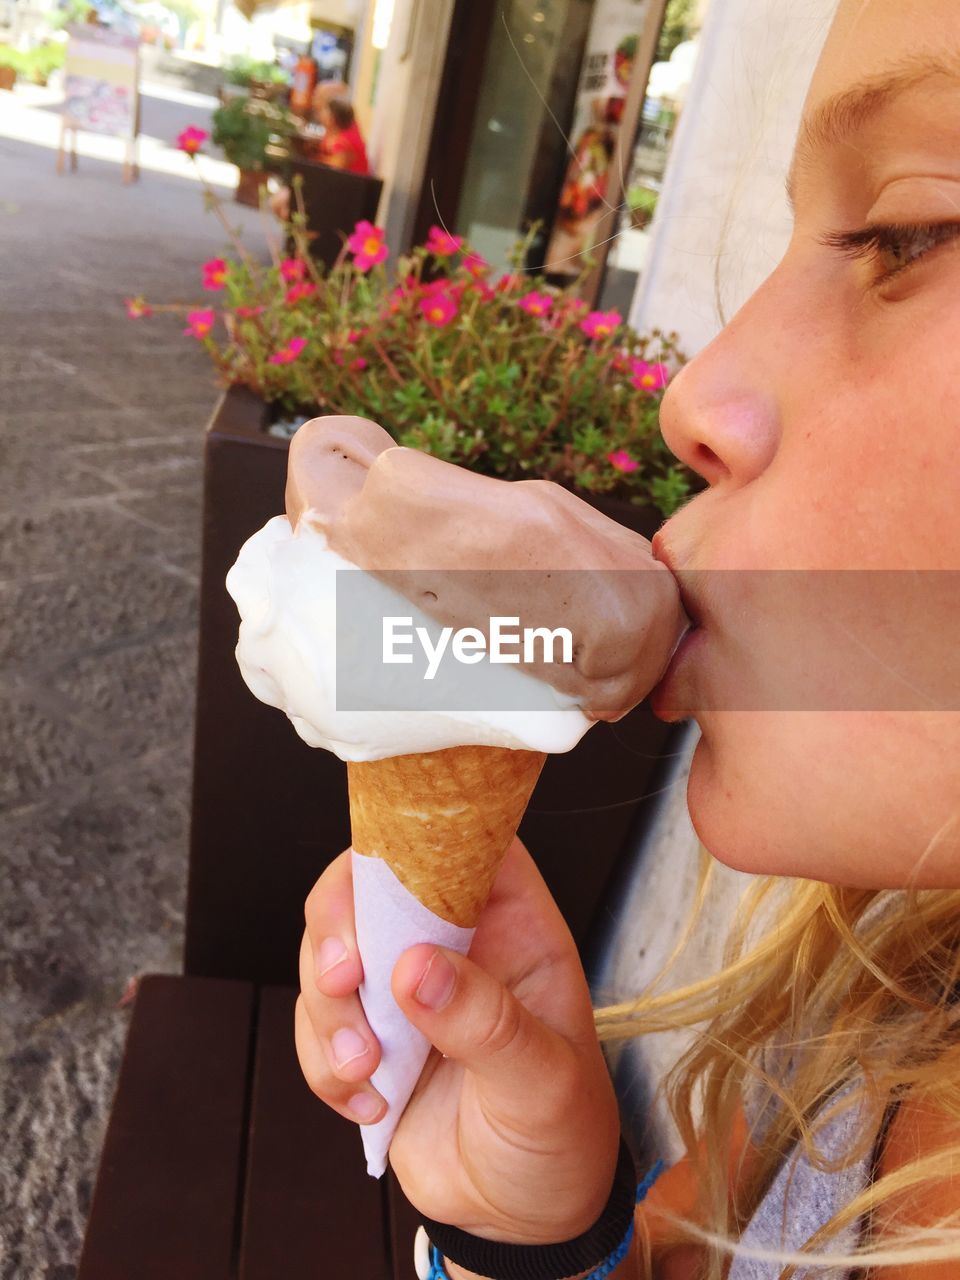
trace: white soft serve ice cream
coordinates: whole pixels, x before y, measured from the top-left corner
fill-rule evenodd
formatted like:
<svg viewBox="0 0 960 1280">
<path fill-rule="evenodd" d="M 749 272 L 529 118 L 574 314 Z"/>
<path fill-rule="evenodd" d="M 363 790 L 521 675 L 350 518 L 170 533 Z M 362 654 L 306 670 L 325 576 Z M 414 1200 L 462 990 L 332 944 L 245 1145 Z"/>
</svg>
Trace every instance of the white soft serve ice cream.
<svg viewBox="0 0 960 1280">
<path fill-rule="evenodd" d="M 245 543 L 226 580 L 241 617 L 237 657 L 246 684 L 261 701 L 285 711 L 300 736 L 311 746 L 326 748 L 344 760 L 360 761 L 462 745 L 491 745 L 562 753 L 572 748 L 592 723 L 572 698 L 517 667 L 445 663 L 425 694 L 435 709 L 408 710 L 408 698 L 395 709 L 385 703 L 391 695 L 390 683 L 381 684 L 376 709 L 337 709 L 338 669 L 341 690 L 346 683 L 358 688 L 363 672 L 351 681 L 351 648 L 337 652 L 337 571 L 365 572 L 337 555 L 307 513 L 294 530 L 285 516 L 277 516 Z M 413 626 L 439 631 L 437 622 L 372 575 L 365 575 L 367 600 L 385 615 L 411 616 Z M 484 710 L 490 703 L 519 710 Z M 467 702 L 479 710 L 457 710 Z M 394 685 L 398 694 L 410 686 Z"/>
</svg>

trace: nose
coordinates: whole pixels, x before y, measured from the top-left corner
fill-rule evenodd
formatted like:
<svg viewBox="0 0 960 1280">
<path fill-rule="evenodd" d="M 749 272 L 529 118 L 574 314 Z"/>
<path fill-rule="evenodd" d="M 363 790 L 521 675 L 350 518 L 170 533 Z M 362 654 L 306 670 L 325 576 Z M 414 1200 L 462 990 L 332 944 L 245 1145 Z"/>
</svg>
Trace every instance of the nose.
<svg viewBox="0 0 960 1280">
<path fill-rule="evenodd" d="M 780 414 L 775 391 L 775 379 L 769 360 L 763 358 L 770 337 L 757 322 L 761 313 L 749 303 L 718 336 L 673 379 L 662 400 L 660 414 L 661 431 L 670 450 L 711 485 L 728 482 L 738 487 L 762 475 L 775 456 L 781 436 Z"/>
</svg>

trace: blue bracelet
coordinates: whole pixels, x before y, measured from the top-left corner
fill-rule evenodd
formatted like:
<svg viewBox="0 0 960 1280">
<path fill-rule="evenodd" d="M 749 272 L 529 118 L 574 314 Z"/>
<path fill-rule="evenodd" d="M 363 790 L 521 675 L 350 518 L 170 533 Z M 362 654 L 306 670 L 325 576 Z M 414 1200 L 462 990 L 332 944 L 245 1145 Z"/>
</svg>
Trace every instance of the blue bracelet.
<svg viewBox="0 0 960 1280">
<path fill-rule="evenodd" d="M 627 1256 L 634 1234 L 634 1224 L 632 1220 L 623 1239 L 616 1249 L 591 1272 L 584 1280 L 606 1280 Z M 642 1202 L 664 1169 L 666 1164 L 659 1158 L 637 1186 L 635 1203 Z M 430 1245 L 430 1270 L 426 1280 L 450 1280 L 443 1266 L 443 1258 L 436 1246 Z"/>
</svg>

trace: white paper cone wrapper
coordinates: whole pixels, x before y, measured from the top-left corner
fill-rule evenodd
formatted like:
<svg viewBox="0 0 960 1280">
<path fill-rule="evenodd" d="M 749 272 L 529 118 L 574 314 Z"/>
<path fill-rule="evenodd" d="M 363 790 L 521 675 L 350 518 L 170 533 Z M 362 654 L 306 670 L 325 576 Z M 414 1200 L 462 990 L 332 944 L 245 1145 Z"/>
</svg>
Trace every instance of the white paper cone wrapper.
<svg viewBox="0 0 960 1280">
<path fill-rule="evenodd" d="M 425 1037 L 408 1022 L 391 995 L 391 975 L 402 952 L 419 943 L 431 943 L 465 955 L 469 949 L 475 930 L 459 927 L 440 918 L 409 892 L 383 860 L 352 852 L 353 882 L 357 940 L 365 977 L 359 992 L 366 1018 L 381 1047 L 381 1064 L 370 1080 L 387 1102 L 390 1110 L 376 1125 L 360 1126 L 369 1175 L 380 1178 L 386 1170 L 388 1150 L 400 1118 L 426 1062 L 430 1046 Z"/>
</svg>

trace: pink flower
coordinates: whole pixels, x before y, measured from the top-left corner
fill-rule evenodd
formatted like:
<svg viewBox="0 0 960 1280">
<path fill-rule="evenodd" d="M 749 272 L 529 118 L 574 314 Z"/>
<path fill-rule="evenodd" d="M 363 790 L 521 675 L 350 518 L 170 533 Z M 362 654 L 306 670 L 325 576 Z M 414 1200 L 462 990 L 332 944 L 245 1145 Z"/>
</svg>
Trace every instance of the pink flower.
<svg viewBox="0 0 960 1280">
<path fill-rule="evenodd" d="M 208 336 L 215 322 L 215 311 L 211 309 L 193 310 L 188 313 L 188 327 L 183 331 L 185 335 L 193 337 L 199 340 Z"/>
<path fill-rule="evenodd" d="M 269 363 L 275 365 L 286 365 L 294 362 L 302 352 L 307 344 L 307 340 L 301 336 L 290 339 L 286 346 L 275 352 L 269 358 Z"/>
<path fill-rule="evenodd" d="M 526 294 L 517 301 L 517 306 L 532 315 L 538 317 L 546 315 L 554 303 L 551 295 L 534 291 Z"/>
<path fill-rule="evenodd" d="M 354 264 L 359 271 L 364 272 L 385 261 L 389 252 L 387 246 L 384 242 L 385 230 L 376 226 L 365 220 L 357 223 L 352 234 L 347 241 L 347 247 L 354 255 Z"/>
<path fill-rule="evenodd" d="M 518 274 L 510 274 L 503 275 L 498 281 L 496 287 L 498 292 L 504 293 L 508 293 L 521 286 L 523 282 L 523 278 Z"/>
<path fill-rule="evenodd" d="M 444 327 L 452 321 L 457 313 L 457 305 L 455 299 L 449 293 L 434 291 L 421 299 L 420 308 L 422 314 L 428 323 L 438 328 Z"/>
<path fill-rule="evenodd" d="M 141 294 L 136 297 L 123 299 L 128 318 L 133 319 L 137 319 L 149 317 L 152 313 L 152 309 Z"/>
<path fill-rule="evenodd" d="M 428 252 L 437 257 L 447 257 L 457 252 L 463 244 L 463 238 L 454 235 L 439 226 L 431 226 L 425 246 Z"/>
<path fill-rule="evenodd" d="M 622 473 L 630 473 L 636 471 L 640 465 L 625 450 L 621 449 L 610 453 L 607 457 L 608 462 L 618 471 Z"/>
<path fill-rule="evenodd" d="M 294 283 L 302 280 L 306 272 L 306 263 L 302 260 L 294 258 L 286 258 L 281 261 L 279 269 L 282 279 L 288 283 Z"/>
<path fill-rule="evenodd" d="M 420 289 L 421 299 L 441 295 L 448 296 L 459 304 L 468 286 L 461 282 L 455 282 L 445 276 L 432 281 L 422 284 Z"/>
<path fill-rule="evenodd" d="M 596 340 L 602 340 L 611 336 L 622 322 L 622 317 L 618 311 L 614 309 L 607 312 L 592 311 L 581 321 L 580 327 L 587 337 Z"/>
<path fill-rule="evenodd" d="M 629 362 L 632 374 L 631 383 L 636 389 L 652 393 L 665 388 L 669 380 L 669 371 L 665 365 L 661 363 L 652 364 L 640 359 L 633 359 Z"/>
<path fill-rule="evenodd" d="M 490 271 L 490 264 L 479 254 L 475 252 L 470 252 L 464 258 L 462 264 L 466 271 L 475 279 L 479 279 L 485 275 Z"/>
<path fill-rule="evenodd" d="M 416 281 L 412 275 L 408 275 L 402 282 L 395 286 L 388 296 L 388 308 L 385 314 L 393 314 L 401 307 L 408 297 L 411 297 L 415 290 Z"/>
<path fill-rule="evenodd" d="M 576 319 L 589 309 L 582 299 L 567 296 L 558 310 L 554 315 L 554 320 L 559 323 L 565 323 L 569 320 Z"/>
<path fill-rule="evenodd" d="M 291 286 L 287 291 L 285 295 L 285 299 L 288 304 L 294 304 L 300 300 L 311 296 L 317 292 L 317 288 L 313 283 L 301 281 Z"/>
<path fill-rule="evenodd" d="M 362 339 L 369 331 L 369 326 L 361 329 L 356 329 L 350 330 L 347 336 L 347 342 L 351 344 L 355 343 Z"/>
<path fill-rule="evenodd" d="M 223 288 L 227 277 L 228 265 L 224 259 L 219 258 L 208 261 L 202 265 L 203 277 L 203 288 L 209 290 L 219 290 Z"/>
<path fill-rule="evenodd" d="M 343 351 L 338 350 L 333 353 L 334 363 L 341 367 L 345 366 L 354 371 L 361 371 L 368 366 L 368 362 L 366 358 L 362 357 L 356 357 L 348 362 Z"/>
<path fill-rule="evenodd" d="M 264 306 L 238 306 L 235 310 L 236 317 L 239 319 L 246 319 L 254 317 L 261 314 L 264 310 Z"/>
<path fill-rule="evenodd" d="M 180 133 L 177 138 L 177 147 L 189 156 L 195 156 L 209 135 L 207 131 L 195 126 L 189 126 Z"/>
</svg>

